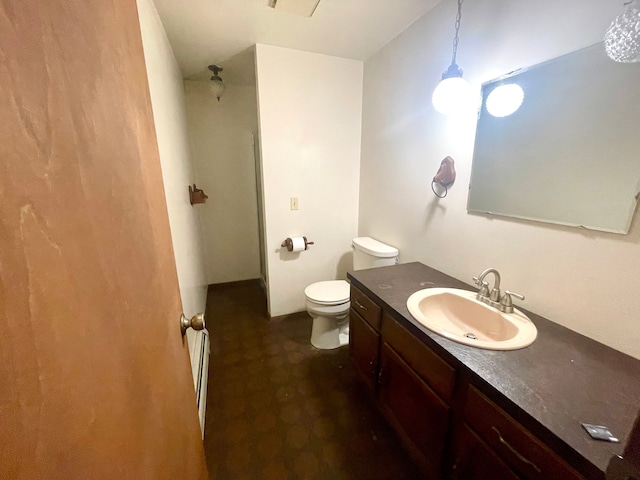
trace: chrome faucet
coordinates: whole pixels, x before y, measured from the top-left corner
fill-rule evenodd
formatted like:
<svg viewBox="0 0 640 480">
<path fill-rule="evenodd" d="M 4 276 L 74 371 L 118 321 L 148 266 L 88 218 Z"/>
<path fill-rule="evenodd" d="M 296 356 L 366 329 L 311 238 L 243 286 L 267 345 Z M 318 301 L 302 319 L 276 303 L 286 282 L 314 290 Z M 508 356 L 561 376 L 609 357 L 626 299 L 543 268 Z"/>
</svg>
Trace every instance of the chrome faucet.
<svg viewBox="0 0 640 480">
<path fill-rule="evenodd" d="M 501 280 L 499 272 L 493 268 L 487 268 L 477 277 L 473 277 L 474 283 L 479 289 L 476 298 L 478 300 L 505 313 L 512 313 L 514 308 L 513 309 L 512 296 L 522 300 L 526 299 L 523 295 L 507 290 L 505 292 L 501 297 L 500 286 L 500 280 Z M 489 284 L 484 279 L 489 273 L 493 273 L 494 277 L 494 283 L 493 288 L 489 291 Z"/>
<path fill-rule="evenodd" d="M 476 297 L 478 300 L 491 305 L 491 302 L 499 303 L 500 297 L 500 280 L 501 280 L 499 272 L 493 268 L 487 268 L 478 277 L 474 277 L 473 279 L 475 283 L 480 289 Z M 488 282 L 483 281 L 489 273 L 494 273 L 494 286 L 489 294 Z"/>
</svg>

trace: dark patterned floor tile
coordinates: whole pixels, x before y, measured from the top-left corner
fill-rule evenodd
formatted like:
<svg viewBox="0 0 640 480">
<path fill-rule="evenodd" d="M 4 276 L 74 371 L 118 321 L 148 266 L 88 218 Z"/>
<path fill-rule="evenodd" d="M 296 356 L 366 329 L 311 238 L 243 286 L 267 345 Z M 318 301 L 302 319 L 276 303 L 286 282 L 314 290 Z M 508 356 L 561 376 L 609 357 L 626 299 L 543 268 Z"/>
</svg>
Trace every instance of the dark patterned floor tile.
<svg viewBox="0 0 640 480">
<path fill-rule="evenodd" d="M 417 479 L 422 478 L 412 461 L 398 445 L 398 441 L 356 378 L 348 359 L 348 347 L 327 351 L 317 350 L 310 345 L 311 321 L 306 312 L 271 321 L 266 314 L 264 294 L 257 283 L 233 284 L 210 288 L 207 303 L 207 324 L 211 337 L 211 351 L 205 434 L 205 449 L 211 480 L 269 480 L 386 480 Z"/>
</svg>

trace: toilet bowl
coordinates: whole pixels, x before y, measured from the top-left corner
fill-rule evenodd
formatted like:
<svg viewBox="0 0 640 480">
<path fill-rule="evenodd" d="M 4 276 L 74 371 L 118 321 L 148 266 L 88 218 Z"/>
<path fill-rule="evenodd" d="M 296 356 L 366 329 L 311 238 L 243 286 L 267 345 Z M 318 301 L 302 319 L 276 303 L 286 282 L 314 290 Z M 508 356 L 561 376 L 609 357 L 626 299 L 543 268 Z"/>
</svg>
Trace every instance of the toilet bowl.
<svg viewBox="0 0 640 480">
<path fill-rule="evenodd" d="M 343 280 L 333 280 L 314 283 L 305 288 L 306 307 L 309 314 L 313 319 L 311 341 L 312 345 L 319 349 L 334 349 L 349 343 L 350 284 Z M 352 239 L 353 258 L 353 269 L 357 270 L 395 265 L 398 261 L 398 250 L 394 247 L 388 245 L 369 237 L 358 237 Z"/>
<path fill-rule="evenodd" d="M 334 349 L 349 343 L 349 324 L 348 319 L 350 304 L 350 284 L 343 280 L 315 282 L 305 288 L 306 307 L 309 314 L 313 318 L 311 344 L 318 349 Z"/>
</svg>

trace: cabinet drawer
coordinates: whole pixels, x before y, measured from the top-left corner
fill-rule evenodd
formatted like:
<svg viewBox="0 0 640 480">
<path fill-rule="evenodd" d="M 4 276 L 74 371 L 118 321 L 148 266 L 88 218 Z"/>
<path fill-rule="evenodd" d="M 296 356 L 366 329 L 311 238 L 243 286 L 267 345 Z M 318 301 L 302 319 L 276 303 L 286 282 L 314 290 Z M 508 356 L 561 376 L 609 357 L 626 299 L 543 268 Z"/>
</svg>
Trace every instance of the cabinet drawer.
<svg viewBox="0 0 640 480">
<path fill-rule="evenodd" d="M 352 285 L 351 288 L 351 308 L 357 312 L 375 329 L 379 332 L 381 317 L 381 308 L 362 292 Z"/>
<path fill-rule="evenodd" d="M 515 471 L 524 478 L 545 480 L 554 479 L 580 480 L 584 478 L 569 466 L 566 462 L 499 407 L 491 401 L 474 387 L 470 385 L 464 411 L 465 419 L 495 452 Z"/>
<path fill-rule="evenodd" d="M 456 370 L 448 364 L 417 338 L 402 326 L 388 314 L 384 313 L 382 324 L 382 336 L 384 341 L 392 346 L 400 355 L 433 390 L 447 403 L 451 403 L 456 377 Z"/>
<path fill-rule="evenodd" d="M 519 480 L 518 476 L 510 470 L 494 451 L 487 446 L 465 423 L 459 428 L 454 441 L 454 449 L 455 455 L 449 476 L 450 480 Z"/>
</svg>

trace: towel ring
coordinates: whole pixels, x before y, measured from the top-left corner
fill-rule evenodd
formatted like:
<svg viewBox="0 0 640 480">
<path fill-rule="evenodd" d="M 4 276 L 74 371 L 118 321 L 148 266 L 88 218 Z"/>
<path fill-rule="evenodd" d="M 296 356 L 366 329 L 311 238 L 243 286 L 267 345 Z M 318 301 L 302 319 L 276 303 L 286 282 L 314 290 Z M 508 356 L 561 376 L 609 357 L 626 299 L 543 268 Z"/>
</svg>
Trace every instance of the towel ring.
<svg viewBox="0 0 640 480">
<path fill-rule="evenodd" d="M 445 198 L 447 195 L 448 191 L 447 187 L 439 183 L 435 182 L 435 180 L 431 182 L 431 188 L 433 192 L 437 197 L 441 198 Z M 436 183 L 442 187 L 443 189 L 444 187 L 444 194 L 439 194 L 434 187 L 434 183 L 435 185 Z"/>
</svg>

